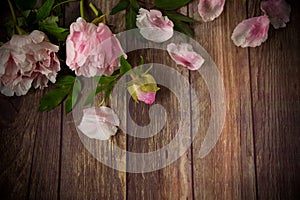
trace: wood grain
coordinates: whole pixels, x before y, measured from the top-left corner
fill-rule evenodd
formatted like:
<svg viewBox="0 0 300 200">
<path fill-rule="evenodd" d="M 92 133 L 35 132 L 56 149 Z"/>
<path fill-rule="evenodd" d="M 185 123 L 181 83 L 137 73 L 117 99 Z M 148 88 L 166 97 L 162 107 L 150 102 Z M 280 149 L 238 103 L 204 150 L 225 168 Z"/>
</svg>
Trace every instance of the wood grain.
<svg viewBox="0 0 300 200">
<path fill-rule="evenodd" d="M 170 165 L 156 171 L 145 173 L 132 174 L 132 173 L 127 174 L 127 199 L 193 199 L 192 192 L 192 176 L 191 153 L 191 149 L 188 149 L 179 159 Z M 189 108 L 190 106 L 189 97 L 186 97 L 187 101 L 180 102 L 175 95 L 168 88 L 158 85 L 161 89 L 158 91 L 155 103 L 164 107 L 167 113 L 167 120 L 164 127 L 160 132 L 157 130 L 151 130 L 154 132 L 158 132 L 155 136 L 147 138 L 138 138 L 130 136 L 127 136 L 127 150 L 130 152 L 145 153 L 158 150 L 170 143 L 176 135 L 178 131 L 181 118 L 180 117 L 180 108 L 182 102 Z M 166 51 L 150 49 L 131 52 L 129 61 L 133 63 L 135 67 L 140 64 L 140 56 L 144 57 L 146 63 L 156 63 L 163 64 L 179 72 L 182 76 L 188 80 L 188 70 L 177 66 L 170 58 Z M 131 103 L 129 109 L 130 114 L 134 121 L 140 126 L 145 126 L 150 123 L 149 112 L 150 106 L 143 103 L 135 104 L 131 98 Z M 127 165 L 143 166 L 144 165 L 157 165 L 160 157 L 166 157 L 171 156 L 176 152 L 170 152 L 166 151 L 161 153 L 153 163 L 147 163 L 146 159 L 136 160 L 127 158 Z M 179 80 L 174 77 L 172 83 L 176 89 L 175 91 L 181 91 L 182 87 Z M 186 140 L 191 140 L 190 135 L 190 126 L 183 130 L 186 134 Z M 172 75 L 162 71 L 161 77 L 167 77 Z M 138 133 L 136 129 L 128 125 L 128 130 Z M 185 7 L 180 10 L 181 13 L 186 14 L 187 8 Z M 182 148 L 180 142 L 177 143 L 178 149 Z M 139 42 L 137 38 L 135 41 L 130 41 L 130 43 Z M 162 116 L 155 115 L 155 118 L 161 118 Z M 189 111 L 187 110 L 188 115 L 185 117 L 189 118 Z"/>
<path fill-rule="evenodd" d="M 0 143 L 0 160 L 1 158 L 0 167 L 0 194 L 3 199 L 25 199 L 28 194 L 29 185 L 32 169 L 32 160 L 35 146 L 37 129 L 40 114 L 37 111 L 39 101 L 42 96 L 42 91 L 38 91 L 36 92 L 31 92 L 24 97 L 16 97 L 9 99 L 1 97 L 3 107 L 12 105 L 11 101 L 18 101 L 19 106 L 11 110 L 13 117 L 10 122 L 7 123 L 8 127 L 1 126 Z M 5 114 L 1 108 L 1 114 L 11 115 L 7 111 Z"/>
<path fill-rule="evenodd" d="M 62 106 L 58 106 L 57 108 L 49 112 L 41 112 L 39 113 L 37 125 L 32 163 L 30 179 L 29 190 L 29 199 L 54 199 L 58 198 L 59 177 L 60 163 L 61 132 L 61 116 Z"/>
<path fill-rule="evenodd" d="M 268 40 L 260 47 L 250 50 L 250 58 L 251 80 L 253 104 L 254 133 L 255 139 L 256 161 L 258 196 L 259 199 L 300 199 L 299 189 L 300 181 L 299 171 L 300 167 L 300 152 L 299 147 L 300 141 L 299 137 L 300 129 L 300 96 L 299 92 L 300 84 L 300 62 L 299 55 L 300 47 L 299 18 L 300 20 L 299 10 L 300 6 L 298 1 L 290 1 L 292 8 L 291 20 L 284 29 L 275 30 L 272 26 L 270 28 Z M 260 14 L 259 3 L 249 2 L 249 17 Z"/>
<path fill-rule="evenodd" d="M 68 116 L 63 116 L 63 122 L 62 129 L 63 133 L 62 138 L 62 151 L 60 189 L 60 199 L 126 199 L 126 174 L 110 168 L 101 163 L 88 152 L 80 139 L 76 129 L 75 128 L 74 120 L 71 112 Z M 77 4 L 73 3 L 66 7 L 66 14 L 68 14 L 66 22 L 67 24 L 73 21 L 79 16 L 79 8 Z M 103 11 L 103 12 L 108 14 L 112 8 L 118 1 L 114 0 L 115 1 L 93 1 L 95 6 Z M 124 16 L 124 12 L 116 16 L 109 16 L 109 23 L 115 24 L 119 24 L 119 26 L 114 28 L 116 32 L 124 29 L 124 23 L 119 23 L 119 18 Z M 122 137 L 122 133 L 119 133 L 116 143 L 122 148 L 126 149 L 126 138 Z M 86 15 L 92 19 L 93 15 L 90 11 L 87 5 L 85 5 Z M 92 141 L 88 141 L 87 145 L 95 145 L 96 151 L 100 151 L 100 147 Z M 113 145 L 108 145 L 105 150 L 108 153 L 113 150 Z"/>
<path fill-rule="evenodd" d="M 212 22 L 194 25 L 196 35 L 195 39 L 207 50 L 218 67 L 223 78 L 226 94 L 226 108 L 227 112 L 225 125 L 219 141 L 209 155 L 202 159 L 199 158 L 199 153 L 200 147 L 209 125 L 210 113 L 210 98 L 205 83 L 197 73 L 191 72 L 191 81 L 192 87 L 196 88 L 201 101 L 199 107 L 204 116 L 201 122 L 201 128 L 193 143 L 193 165 L 194 171 L 193 175 L 194 183 L 194 191 L 195 199 L 256 199 L 256 192 L 254 162 L 253 137 L 252 126 L 251 99 L 251 93 L 249 73 L 248 56 L 247 49 L 243 49 L 235 47 L 230 38 L 232 31 L 237 24 L 246 17 L 246 1 L 227 1 L 224 10 L 221 16 Z M 193 1 L 189 6 L 189 12 L 192 17 L 199 19 L 197 11 L 197 1 Z"/>
<path fill-rule="evenodd" d="M 200 128 L 191 147 L 179 160 L 164 168 L 154 172 L 137 174 L 120 172 L 104 165 L 91 155 L 80 139 L 71 113 L 65 116 L 62 105 L 50 112 L 35 112 L 44 91 L 31 91 L 28 95 L 21 97 L 8 97 L 0 96 L 0 193 L 1 199 L 180 199 L 300 199 L 299 187 L 300 183 L 300 140 L 299 136 L 300 130 L 300 63 L 299 54 L 300 50 L 299 3 L 295 0 L 288 1 L 292 6 L 291 20 L 284 29 L 275 30 L 270 26 L 269 39 L 258 48 L 245 49 L 234 46 L 230 37 L 235 26 L 245 18 L 262 15 L 259 7 L 260 1 L 228 0 L 221 16 L 212 22 L 194 25 L 195 38 L 208 52 L 217 65 L 223 78 L 226 94 L 226 106 L 227 112 L 225 126 L 219 141 L 209 155 L 202 159 L 199 158 L 199 151 L 209 125 L 211 114 L 211 102 L 208 89 L 204 80 L 200 75 L 175 65 L 166 52 L 158 50 L 142 50 L 129 53 L 129 61 L 135 65 L 139 64 L 139 56 L 143 55 L 146 62 L 155 62 L 169 65 L 188 79 L 199 97 L 200 121 Z M 105 148 L 103 152 L 109 152 L 117 146 L 131 152 L 147 152 L 159 149 L 169 143 L 176 135 L 180 118 L 178 111 L 180 106 L 177 97 L 169 90 L 162 85 L 155 102 L 164 106 L 168 115 L 167 122 L 163 130 L 155 136 L 147 139 L 135 138 L 120 131 Z M 110 99 L 111 103 L 130 110 L 130 115 L 137 124 L 146 125 L 150 122 L 149 113 L 150 106 L 141 103 L 136 105 L 131 99 L 128 109 L 124 105 L 127 96 L 120 100 Z M 112 16 L 108 16 L 108 23 L 115 34 L 125 30 L 125 12 Z M 65 14 L 64 25 L 69 26 L 79 15 L 79 5 L 77 1 L 65 6 Z M 93 0 L 94 5 L 107 14 L 119 0 L 103 1 Z M 200 20 L 197 10 L 198 1 L 194 0 L 180 12 Z M 125 153 L 122 158 L 126 166 L 146 163 L 142 160 L 130 160 Z M 86 15 L 90 20 L 94 16 L 85 0 Z M 3 25 L 10 16 L 3 12 L 1 17 Z M 95 151 L 100 152 L 99 144 L 91 141 L 88 146 L 96 145 Z M 160 156 L 168 156 L 171 152 L 164 152 Z M 187 139 L 190 139 L 190 128 L 187 132 Z M 128 115 L 123 119 L 128 121 Z"/>
<path fill-rule="evenodd" d="M 132 174 L 127 174 L 128 199 L 192 199 L 192 182 L 191 153 L 189 149 L 182 157 L 170 165 L 162 169 L 148 173 Z M 158 150 L 170 143 L 177 134 L 181 118 L 180 117 L 180 103 L 177 98 L 169 89 L 162 86 L 158 86 L 162 88 L 157 94 L 156 103 L 161 105 L 166 109 L 167 115 L 167 120 L 164 127 L 160 132 L 157 130 L 151 130 L 155 132 L 158 131 L 156 135 L 152 137 L 143 139 L 127 136 L 128 150 L 130 152 L 145 153 Z M 145 59 L 146 63 L 158 63 L 170 66 L 181 73 L 184 77 L 188 77 L 188 70 L 178 68 L 171 60 L 166 52 L 154 50 L 147 50 L 144 55 L 140 53 Z M 151 122 L 148 115 L 150 106 L 148 106 L 142 103 L 136 104 L 131 100 L 130 108 L 130 113 L 134 121 L 140 126 L 144 126 Z M 153 163 L 148 163 L 144 160 L 128 160 L 128 165 L 137 165 L 141 166 L 146 165 L 157 165 L 160 157 L 171 156 L 176 152 L 162 152 Z M 190 140 L 190 126 L 183 130 L 185 131 L 187 140 Z M 175 88 L 182 89 L 180 86 L 180 82 L 173 78 L 172 83 L 176 85 Z M 138 131 L 131 127 L 128 126 L 129 131 Z M 189 101 L 184 102 L 189 108 Z M 166 73 L 165 73 L 163 77 L 171 75 Z M 179 149 L 181 148 L 181 144 L 177 143 Z M 156 118 L 160 118 L 162 116 L 156 116 Z M 139 61 L 135 63 L 138 65 Z"/>
</svg>

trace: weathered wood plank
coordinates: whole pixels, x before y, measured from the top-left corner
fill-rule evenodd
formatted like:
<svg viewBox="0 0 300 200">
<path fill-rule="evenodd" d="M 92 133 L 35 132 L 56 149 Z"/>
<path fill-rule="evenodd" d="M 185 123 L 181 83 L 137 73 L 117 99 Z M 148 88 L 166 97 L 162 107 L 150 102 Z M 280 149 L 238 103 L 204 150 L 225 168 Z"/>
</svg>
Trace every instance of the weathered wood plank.
<svg viewBox="0 0 300 200">
<path fill-rule="evenodd" d="M 177 161 L 159 170 L 147 173 L 131 174 L 130 172 L 127 176 L 127 199 L 193 199 L 192 188 L 192 180 L 191 149 L 189 148 Z M 158 150 L 166 146 L 173 140 L 177 133 L 180 125 L 180 120 L 184 120 L 180 118 L 180 108 L 183 107 L 182 102 L 186 107 L 190 108 L 189 96 L 185 97 L 186 101 L 180 102 L 170 89 L 160 85 L 161 90 L 158 91 L 155 103 L 161 105 L 165 108 L 167 115 L 167 119 L 165 125 L 162 130 L 152 137 L 148 138 L 136 138 L 131 136 L 127 136 L 128 150 L 130 152 L 145 153 Z M 142 55 L 145 59 L 145 63 L 160 63 L 172 68 L 180 73 L 184 78 L 188 79 L 189 74 L 188 70 L 178 66 L 171 59 L 166 51 L 147 49 L 149 50 L 137 51 L 132 52 L 137 56 L 132 56 L 130 60 L 132 62 L 136 65 L 140 64 L 139 56 Z M 150 123 L 149 112 L 150 106 L 146 105 L 143 103 L 136 104 L 131 100 L 130 108 L 129 106 L 131 116 L 136 123 L 141 126 L 145 126 Z M 166 72 L 161 72 L 161 77 L 174 77 L 171 81 L 175 89 L 178 93 L 183 89 L 180 81 L 175 76 L 172 76 Z M 127 158 L 127 165 L 150 165 L 144 160 L 130 160 Z M 170 157 L 177 152 L 164 151 L 158 157 Z M 186 134 L 186 140 L 191 140 L 190 135 L 190 126 L 188 126 L 183 130 Z M 136 129 L 133 128 L 128 125 L 128 129 L 139 134 Z M 188 108 L 185 117 L 190 118 L 190 112 Z M 186 14 L 188 8 L 182 8 L 181 12 Z M 156 114 L 155 118 L 163 120 L 162 116 Z M 177 144 L 179 152 L 182 145 L 179 141 Z M 185 90 L 189 91 L 188 86 Z M 153 132 L 160 131 L 158 130 L 153 130 Z M 158 163 L 151 163 L 153 165 Z M 177 151 L 173 149 L 172 151 Z"/>
<path fill-rule="evenodd" d="M 32 166 L 30 178 L 29 193 L 29 199 L 54 199 L 58 198 L 59 177 L 60 163 L 60 157 L 61 135 L 61 112 L 62 106 L 58 106 L 57 108 L 51 111 L 47 112 L 43 112 L 39 113 L 38 121 L 36 123 L 37 126 L 36 131 L 35 141 Z"/>
<path fill-rule="evenodd" d="M 131 174 L 127 174 L 128 199 L 192 199 L 192 181 L 191 154 L 190 149 L 176 161 L 170 165 L 159 170 L 147 173 Z M 136 138 L 131 136 L 127 136 L 128 150 L 130 152 L 145 153 L 158 150 L 169 144 L 177 134 L 180 122 L 180 107 L 180 103 L 188 104 L 189 108 L 189 97 L 186 97 L 188 101 L 184 102 L 180 102 L 174 94 L 166 87 L 158 86 L 162 89 L 158 91 L 155 103 L 161 105 L 166 109 L 167 115 L 167 120 L 162 130 L 152 137 L 148 138 Z M 171 60 L 167 53 L 163 51 L 152 50 L 143 51 L 133 52 L 136 54 L 144 56 L 146 63 L 160 63 L 173 68 L 188 79 L 188 70 L 178 67 Z M 149 112 L 150 106 L 146 105 L 143 103 L 135 104 L 131 99 L 130 110 L 131 116 L 136 123 L 141 126 L 144 126 L 150 123 Z M 144 160 L 128 160 L 127 165 L 150 165 Z M 172 156 L 175 152 L 162 151 L 158 157 Z M 177 82 L 177 79 L 173 79 L 172 82 L 177 90 L 182 89 L 180 82 Z M 190 141 L 190 127 L 184 130 L 187 134 L 186 139 Z M 128 125 L 128 129 L 131 131 L 138 131 L 133 128 Z M 164 77 L 171 76 L 170 74 L 166 73 L 161 75 Z M 135 64 L 139 66 L 139 61 L 135 58 Z M 155 118 L 161 118 L 162 116 L 156 115 Z M 178 149 L 182 147 L 178 142 Z M 150 163 L 154 165 L 158 163 Z M 155 132 L 159 130 L 152 130 Z"/>
<path fill-rule="evenodd" d="M 292 8 L 291 19 L 286 28 L 277 30 L 270 26 L 268 41 L 260 47 L 250 50 L 250 59 L 251 79 L 253 102 L 254 130 L 255 138 L 256 161 L 258 196 L 259 199 L 299 199 L 300 195 L 299 191 L 300 179 L 299 171 L 300 167 L 299 132 L 300 134 L 300 89 L 300 61 L 299 56 L 300 48 L 299 3 L 299 1 L 290 1 Z M 249 1 L 249 17 L 260 14 L 259 1 L 255 2 Z"/>
<path fill-rule="evenodd" d="M 29 182 L 32 165 L 32 159 L 34 150 L 38 119 L 40 115 L 37 111 L 39 101 L 42 95 L 42 91 L 37 91 L 35 92 L 31 92 L 25 96 L 21 97 L 12 97 L 10 98 L 1 96 L 1 114 L 5 115 L 13 115 L 11 119 L 5 122 L 7 126 L 1 126 L 0 143 L 0 160 L 1 158 L 0 167 L 0 194 L 3 199 L 24 199 L 28 196 Z M 2 108 L 7 106 L 13 110 L 9 112 L 4 113 Z M 20 106 L 12 106 L 11 102 L 17 101 Z"/>
<path fill-rule="evenodd" d="M 225 9 L 221 16 L 212 22 L 199 24 L 195 25 L 196 39 L 208 52 L 218 67 L 223 78 L 226 95 L 226 106 L 227 114 L 224 128 L 220 138 L 215 147 L 208 156 L 202 159 L 199 158 L 199 151 L 204 137 L 209 126 L 209 121 L 211 114 L 211 103 L 208 89 L 205 83 L 197 73 L 191 73 L 191 79 L 192 87 L 197 88 L 197 93 L 200 98 L 200 103 L 199 107 L 201 114 L 200 130 L 193 143 L 194 193 L 195 199 L 255 199 L 256 195 L 253 142 L 251 102 L 248 56 L 247 49 L 243 49 L 235 47 L 230 38 L 232 32 L 234 28 L 242 19 L 246 18 L 246 10 L 247 6 L 245 1 L 226 1 Z M 198 1 L 194 1 L 189 7 L 190 16 L 200 19 L 197 8 Z M 217 91 L 221 88 L 215 88 Z"/>
<path fill-rule="evenodd" d="M 126 173 L 117 171 L 106 166 L 94 158 L 85 148 L 79 137 L 75 127 L 72 114 L 63 117 L 62 153 L 60 199 L 126 199 Z M 79 6 L 75 2 L 66 7 L 66 24 L 69 24 L 79 16 Z M 112 145 L 117 145 L 121 148 L 126 149 L 126 139 L 121 131 L 117 135 L 113 140 L 113 144 L 108 145 L 104 151 L 108 153 L 113 150 L 114 146 Z M 120 23 L 124 17 L 124 12 L 113 16 L 108 16 L 108 24 L 117 24 L 118 26 L 112 28 L 115 33 L 125 28 L 124 23 Z M 118 1 L 114 0 L 115 1 L 93 1 L 95 6 L 101 9 L 104 13 L 109 14 L 110 10 Z M 91 140 L 88 144 L 95 146 L 95 152 L 103 152 L 96 142 Z M 88 7 L 88 5 L 85 5 L 87 16 L 93 16 Z M 120 104 L 122 105 L 122 102 L 116 102 Z"/>
</svg>

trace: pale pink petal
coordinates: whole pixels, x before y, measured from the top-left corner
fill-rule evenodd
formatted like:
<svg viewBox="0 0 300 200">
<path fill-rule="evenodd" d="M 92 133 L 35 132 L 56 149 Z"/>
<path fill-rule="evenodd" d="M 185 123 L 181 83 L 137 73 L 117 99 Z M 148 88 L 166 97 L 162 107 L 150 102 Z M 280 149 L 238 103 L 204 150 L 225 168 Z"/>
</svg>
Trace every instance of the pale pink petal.
<svg viewBox="0 0 300 200">
<path fill-rule="evenodd" d="M 115 135 L 118 129 L 116 126 L 119 126 L 120 122 L 118 117 L 114 111 L 110 108 L 104 106 L 98 107 L 100 108 L 93 107 L 83 110 L 83 115 L 82 120 L 78 127 L 79 130 L 83 133 L 90 138 L 92 138 L 102 140 L 108 140 L 111 136 Z"/>
<path fill-rule="evenodd" d="M 146 104 L 153 104 L 155 100 L 156 92 L 149 92 L 147 93 L 140 90 L 138 91 L 137 92 L 137 96 L 138 100 L 144 102 Z"/>
<path fill-rule="evenodd" d="M 140 7 L 139 13 L 136 20 L 136 25 L 140 30 L 141 35 L 146 39 L 155 42 L 160 43 L 166 41 L 172 37 L 173 35 L 173 22 L 169 20 L 167 16 L 162 16 L 161 12 L 157 10 L 151 10 L 149 11 L 145 9 L 141 8 Z"/>
<path fill-rule="evenodd" d="M 76 75 L 82 75 L 86 77 L 92 77 L 97 75 L 99 76 L 103 74 L 108 75 L 112 74 L 119 65 L 119 58 L 122 54 L 126 59 L 127 57 L 124 52 L 118 39 L 113 35 L 111 31 L 105 24 L 101 23 L 97 26 L 91 23 L 87 23 L 84 19 L 78 18 L 75 22 L 71 24 L 70 29 L 70 34 L 67 38 L 66 43 L 66 55 L 67 53 L 66 64 L 71 68 L 69 69 L 74 70 Z"/>
<path fill-rule="evenodd" d="M 188 69 L 193 70 L 198 70 L 203 64 L 205 60 L 197 53 L 194 51 L 191 45 L 186 43 L 182 43 L 177 45 L 173 43 L 169 43 L 171 44 L 167 45 L 167 50 L 172 59 L 178 64 L 188 68 Z"/>
<path fill-rule="evenodd" d="M 284 27 L 286 27 L 286 23 L 289 22 L 289 19 L 291 11 L 291 6 L 284 0 L 268 0 L 266 1 L 262 1 L 261 4 L 261 8 L 264 13 L 269 17 L 271 23 L 274 27 L 276 29 Z"/>
<path fill-rule="evenodd" d="M 212 21 L 219 16 L 222 12 L 224 8 L 225 2 L 225 0 L 200 0 L 198 6 L 198 11 L 204 22 Z"/>
<path fill-rule="evenodd" d="M 42 88 L 47 86 L 48 81 L 55 82 L 57 73 L 60 69 L 60 63 L 56 55 L 59 49 L 59 47 L 49 42 L 48 38 L 42 31 L 35 30 L 28 35 L 14 35 L 11 40 L 0 47 L 1 64 L 0 77 L 0 89 L 2 93 L 8 96 L 13 96 L 14 94 L 18 96 L 26 94 L 33 85 L 36 88 Z"/>
<path fill-rule="evenodd" d="M 247 47 L 255 47 L 261 45 L 263 42 L 267 40 L 270 21 L 268 17 L 264 15 L 265 16 L 256 17 L 245 20 L 238 24 L 234 30 L 232 34 L 231 38 L 236 46 Z"/>
</svg>

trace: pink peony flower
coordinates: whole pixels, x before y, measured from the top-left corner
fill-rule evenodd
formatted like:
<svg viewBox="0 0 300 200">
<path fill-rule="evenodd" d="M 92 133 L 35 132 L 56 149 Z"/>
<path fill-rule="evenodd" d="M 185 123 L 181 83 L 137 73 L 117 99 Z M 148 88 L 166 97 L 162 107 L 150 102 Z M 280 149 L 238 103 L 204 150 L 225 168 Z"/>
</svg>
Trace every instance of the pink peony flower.
<svg viewBox="0 0 300 200">
<path fill-rule="evenodd" d="M 270 21 L 268 17 L 264 15 L 265 16 L 256 17 L 245 20 L 238 24 L 234 30 L 232 34 L 231 38 L 236 46 L 247 47 L 254 47 L 258 46 L 262 43 L 267 40 L 268 36 L 268 32 Z"/>
<path fill-rule="evenodd" d="M 183 43 L 176 45 L 173 43 L 169 43 L 171 44 L 167 45 L 167 50 L 172 59 L 178 64 L 188 68 L 190 70 L 198 70 L 203 64 L 205 60 L 198 54 L 194 51 L 192 46 L 186 43 Z"/>
<path fill-rule="evenodd" d="M 166 41 L 172 37 L 173 35 L 173 22 L 169 20 L 167 16 L 162 16 L 161 12 L 157 10 L 151 10 L 149 11 L 145 9 L 141 8 L 140 7 L 139 14 L 138 16 L 137 14 L 136 25 L 140 30 L 141 35 L 146 39 L 155 42 L 160 43 Z"/>
<path fill-rule="evenodd" d="M 276 29 L 283 27 L 285 27 L 287 22 L 289 22 L 289 18 L 291 11 L 291 6 L 284 0 L 270 0 L 266 1 L 262 1 L 261 4 L 261 9 L 269 18 L 271 23 L 274 27 Z"/>
<path fill-rule="evenodd" d="M 102 140 L 108 140 L 111 136 L 115 135 L 118 129 L 116 126 L 119 126 L 120 122 L 118 117 L 114 111 L 110 108 L 103 106 L 99 108 L 93 107 L 83 110 L 83 115 L 82 120 L 78 127 L 79 130 L 88 137 L 91 138 Z"/>
<path fill-rule="evenodd" d="M 222 12 L 224 8 L 225 2 L 225 0 L 200 0 L 198 6 L 198 11 L 204 22 L 212 21 L 219 16 Z"/>
<path fill-rule="evenodd" d="M 49 42 L 47 36 L 42 32 L 36 30 L 28 35 L 13 35 L 10 41 L 9 41 L 0 47 L 0 87 L 1 93 L 7 96 L 12 96 L 15 94 L 19 96 L 27 94 L 32 85 L 35 88 L 41 88 L 46 87 L 49 80 L 54 83 L 56 80 L 57 73 L 60 69 L 60 63 L 55 53 L 59 51 L 59 47 Z"/>
<path fill-rule="evenodd" d="M 70 34 L 67 38 L 66 43 L 66 52 L 67 56 L 66 63 L 70 68 L 70 69 L 75 70 L 76 75 L 82 75 L 86 77 L 92 77 L 97 75 L 99 76 L 103 74 L 110 75 L 114 72 L 115 68 L 119 66 L 119 58 L 122 54 L 126 59 L 127 57 L 118 40 L 112 33 L 108 27 L 104 23 L 99 23 L 98 27 L 91 23 L 87 23 L 83 18 L 78 18 L 75 22 L 71 24 L 70 29 Z"/>
<path fill-rule="evenodd" d="M 134 75 L 133 78 L 132 84 L 128 87 L 128 90 L 132 97 L 136 102 L 141 101 L 145 103 L 146 104 L 153 104 L 155 100 L 156 93 L 159 89 L 157 86 L 155 79 L 149 74 L 141 74 L 143 75 L 139 76 Z"/>
</svg>

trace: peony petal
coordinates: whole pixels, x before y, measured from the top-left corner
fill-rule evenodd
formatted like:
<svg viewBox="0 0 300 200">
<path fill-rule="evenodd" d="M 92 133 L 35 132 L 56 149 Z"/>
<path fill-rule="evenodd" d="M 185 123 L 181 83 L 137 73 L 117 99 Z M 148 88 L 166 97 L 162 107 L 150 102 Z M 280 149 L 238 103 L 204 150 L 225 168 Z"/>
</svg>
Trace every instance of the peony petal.
<svg viewBox="0 0 300 200">
<path fill-rule="evenodd" d="M 186 43 L 182 43 L 177 45 L 173 43 L 169 43 L 171 44 L 167 45 L 167 50 L 172 59 L 178 64 L 188 68 L 188 69 L 193 70 L 198 70 L 203 64 L 204 63 L 204 59 L 198 54 L 194 51 L 193 50 L 192 46 Z"/>
<path fill-rule="evenodd" d="M 140 30 L 141 35 L 146 39 L 155 42 L 160 43 L 166 41 L 172 37 L 173 35 L 173 22 L 169 20 L 167 16 L 163 17 L 161 12 L 157 10 L 151 10 L 149 11 L 145 9 L 141 8 L 140 7 L 139 13 L 136 20 L 136 25 Z"/>
<path fill-rule="evenodd" d="M 284 0 L 268 0 L 266 1 L 262 1 L 261 4 L 261 9 L 269 18 L 271 23 L 274 27 L 276 29 L 284 27 L 286 27 L 286 23 L 289 22 L 289 19 L 291 11 L 291 6 Z"/>
<path fill-rule="evenodd" d="M 200 0 L 198 6 L 198 11 L 204 22 L 212 21 L 219 16 L 222 12 L 224 8 L 225 2 L 225 0 Z"/>
<path fill-rule="evenodd" d="M 118 66 L 119 62 L 118 61 L 120 56 L 124 55 L 125 59 L 127 57 L 123 50 L 119 41 L 113 34 L 109 28 L 105 24 L 101 23 L 97 26 L 91 23 L 87 23 L 84 19 L 78 18 L 75 22 L 71 24 L 70 29 L 70 34 L 67 38 L 66 43 L 66 55 L 67 53 L 66 63 L 70 68 L 70 69 L 75 71 L 75 74 L 79 76 L 82 75 L 86 77 L 100 76 L 104 73 L 109 75 L 113 73 Z"/>
<path fill-rule="evenodd" d="M 115 126 L 119 126 L 120 122 L 118 117 L 114 111 L 110 108 L 103 106 L 99 108 L 93 107 L 85 109 L 83 112 L 83 115 L 82 120 L 78 127 L 79 130 L 83 133 L 90 138 L 98 139 L 101 140 L 105 140 L 109 139 L 112 135 L 115 135 L 117 131 L 117 127 Z"/>
<path fill-rule="evenodd" d="M 45 34 L 45 33 L 42 32 L 37 30 L 34 30 L 29 36 L 33 42 L 37 44 L 40 43 L 46 39 L 44 38 L 48 38 L 47 37 Z"/>
<path fill-rule="evenodd" d="M 247 47 L 254 47 L 258 46 L 262 43 L 267 40 L 268 36 L 268 32 L 270 21 L 268 17 L 264 15 L 265 16 L 256 17 L 245 20 L 238 24 L 234 30 L 232 34 L 231 38 L 236 46 Z"/>
</svg>

